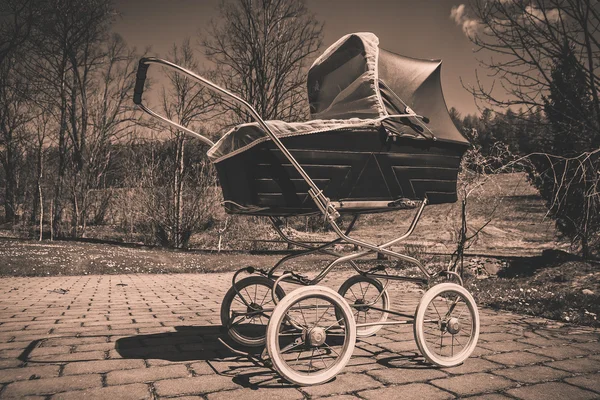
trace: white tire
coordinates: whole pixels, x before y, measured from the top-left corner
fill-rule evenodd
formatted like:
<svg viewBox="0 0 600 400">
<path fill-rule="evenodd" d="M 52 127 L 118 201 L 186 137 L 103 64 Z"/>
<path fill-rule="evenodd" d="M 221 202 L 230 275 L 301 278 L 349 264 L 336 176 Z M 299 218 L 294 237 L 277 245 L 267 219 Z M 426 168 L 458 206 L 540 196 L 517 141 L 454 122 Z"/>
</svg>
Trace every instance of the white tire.
<svg viewBox="0 0 600 400">
<path fill-rule="evenodd" d="M 422 355 L 431 363 L 443 367 L 452 367 L 460 364 L 468 358 L 476 347 L 479 335 L 480 324 L 478 310 L 474 300 L 470 293 L 462 286 L 452 283 L 442 283 L 434 286 L 425 293 L 416 309 L 414 324 L 414 334 L 417 345 Z"/>
<path fill-rule="evenodd" d="M 305 286 L 297 289 L 285 296 L 279 303 L 273 312 L 267 328 L 267 350 L 274 368 L 283 378 L 292 383 L 303 386 L 322 384 L 332 379 L 345 367 L 352 355 L 356 340 L 356 327 L 351 308 L 341 296 L 330 288 L 319 286 Z M 309 357 L 302 357 L 303 353 Z"/>
<path fill-rule="evenodd" d="M 265 342 L 266 328 L 268 324 L 268 320 L 271 312 L 267 311 L 259 314 L 253 312 L 264 309 L 274 309 L 271 292 L 275 282 L 263 276 L 250 276 L 236 282 L 236 287 L 231 287 L 225 295 L 221 305 L 221 310 L 220 314 L 222 325 L 227 328 L 229 336 L 238 343 L 245 346 L 254 347 L 264 346 Z M 282 299 L 285 295 L 283 288 L 279 285 L 276 290 L 277 299 Z M 238 317 L 234 319 L 234 311 Z"/>
<path fill-rule="evenodd" d="M 388 313 L 373 309 L 366 306 L 361 306 L 361 304 L 366 304 L 375 303 L 374 306 L 384 310 L 389 310 L 390 302 L 388 293 L 380 282 L 376 279 L 360 275 L 355 275 L 346 280 L 339 288 L 338 292 L 349 304 L 353 310 L 354 317 L 357 324 L 366 323 L 385 322 L 388 317 Z M 372 325 L 374 326 L 357 327 L 357 337 L 362 338 L 368 337 L 377 333 L 384 325 Z M 377 302 L 373 301 L 377 298 Z"/>
</svg>

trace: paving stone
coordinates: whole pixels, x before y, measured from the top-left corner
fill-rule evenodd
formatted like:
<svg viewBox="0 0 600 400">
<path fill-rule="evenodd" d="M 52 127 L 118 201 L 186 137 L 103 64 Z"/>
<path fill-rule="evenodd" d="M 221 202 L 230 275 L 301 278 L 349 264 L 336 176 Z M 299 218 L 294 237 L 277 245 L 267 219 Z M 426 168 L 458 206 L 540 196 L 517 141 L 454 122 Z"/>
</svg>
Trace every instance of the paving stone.
<svg viewBox="0 0 600 400">
<path fill-rule="evenodd" d="M 51 346 L 47 347 L 38 347 L 33 349 L 29 354 L 28 358 L 31 359 L 36 357 L 43 356 L 61 354 L 69 354 L 71 350 L 71 346 Z"/>
<path fill-rule="evenodd" d="M 52 400 L 103 400 L 108 399 L 131 400 L 143 400 L 152 398 L 149 388 L 143 384 L 132 384 L 120 386 L 97 388 L 78 391 L 71 391 L 59 394 L 52 397 Z"/>
<path fill-rule="evenodd" d="M 504 352 L 519 351 L 536 347 L 529 344 L 523 343 L 515 341 L 500 341 L 498 342 L 492 342 L 488 343 L 486 342 L 478 344 L 478 348 L 479 347 L 491 350 L 493 352 Z"/>
<path fill-rule="evenodd" d="M 22 381 L 10 383 L 2 393 L 2 398 L 20 398 L 27 395 L 49 395 L 69 390 L 74 390 L 91 388 L 96 387 L 100 388 L 102 384 L 100 375 L 95 374 L 91 375 L 74 376 Z"/>
<path fill-rule="evenodd" d="M 85 352 L 77 352 L 66 354 L 52 354 L 40 356 L 34 356 L 28 357 L 28 361 L 38 362 L 42 362 L 63 363 L 75 361 L 82 361 L 105 360 L 105 352 L 101 351 L 87 351 Z"/>
<path fill-rule="evenodd" d="M 363 391 L 357 393 L 362 397 L 368 400 L 395 400 L 399 399 L 406 400 L 416 400 L 427 399 L 436 400 L 451 399 L 455 397 L 447 392 L 428 384 L 415 383 L 406 385 L 387 387 L 382 389 Z"/>
<path fill-rule="evenodd" d="M 386 368 L 368 372 L 368 374 L 384 384 L 399 384 L 416 382 L 427 381 L 438 378 L 442 378 L 447 376 L 447 374 L 438 369 L 430 368 Z"/>
<path fill-rule="evenodd" d="M 584 350 L 588 352 L 588 354 L 591 353 L 600 353 L 600 342 L 585 342 L 583 343 L 575 343 L 571 346 L 576 347 Z"/>
<path fill-rule="evenodd" d="M 434 385 L 446 390 L 457 394 L 460 396 L 472 395 L 482 393 L 501 390 L 515 385 L 514 383 L 502 377 L 501 377 L 487 373 L 478 373 L 474 374 L 470 374 L 457 376 L 449 378 L 434 380 L 430 382 Z"/>
<path fill-rule="evenodd" d="M 548 382 L 550 383 L 545 383 L 508 390 L 507 394 L 523 400 L 550 400 L 554 399 L 559 400 L 565 399 L 574 400 L 581 400 L 594 399 L 598 398 L 598 395 L 590 391 L 584 390 L 568 384 L 560 382 Z"/>
<path fill-rule="evenodd" d="M 545 348 L 531 349 L 527 350 L 530 352 L 552 358 L 552 359 L 556 360 L 560 360 L 582 356 L 588 354 L 588 351 L 579 348 L 571 345 L 567 345 L 565 346 L 557 346 Z"/>
<path fill-rule="evenodd" d="M 115 370 L 135 369 L 144 368 L 145 364 L 143 360 L 132 359 L 124 360 L 103 360 L 99 361 L 77 362 L 70 363 L 65 366 L 63 373 L 65 375 L 85 374 L 94 373 L 103 373 Z"/>
<path fill-rule="evenodd" d="M 364 374 L 359 374 L 350 373 L 346 374 L 340 374 L 333 380 L 322 385 L 306 387 L 302 390 L 311 396 L 319 396 L 349 393 L 372 388 L 382 387 L 383 385 L 372 378 Z"/>
<path fill-rule="evenodd" d="M 504 368 L 504 366 L 481 358 L 473 358 L 471 357 L 462 364 L 458 366 L 454 367 L 447 368 L 443 368 L 442 371 L 449 373 L 453 375 L 458 375 L 479 372 L 484 372 L 501 368 Z"/>
<path fill-rule="evenodd" d="M 480 335 L 479 339 L 483 342 L 491 343 L 495 343 L 501 341 L 506 341 L 518 339 L 522 337 L 522 336 L 509 333 L 484 333 Z"/>
<path fill-rule="evenodd" d="M 148 382 L 158 381 L 164 379 L 180 378 L 189 376 L 190 374 L 185 365 L 180 364 L 161 367 L 152 367 L 148 368 L 113 371 L 107 374 L 106 381 L 108 385 L 121 385 L 129 383 Z"/>
<path fill-rule="evenodd" d="M 574 373 L 583 373 L 600 372 L 600 361 L 587 358 L 581 358 L 579 359 L 574 359 L 558 361 L 546 363 L 550 367 L 559 369 L 567 371 Z"/>
<path fill-rule="evenodd" d="M 469 397 L 465 398 L 467 399 L 488 400 L 501 400 L 512 399 L 512 397 L 510 397 L 500 394 L 494 393 L 490 393 L 492 394 L 486 394 Z"/>
<path fill-rule="evenodd" d="M 361 398 L 353 395 L 333 395 L 335 396 L 316 397 L 313 399 L 321 399 L 344 400 L 361 400 Z"/>
<path fill-rule="evenodd" d="M 521 366 L 525 365 L 538 363 L 551 360 L 550 358 L 535 354 L 526 352 L 511 352 L 507 353 L 503 353 L 491 355 L 484 356 L 484 358 L 494 362 L 508 366 Z"/>
<path fill-rule="evenodd" d="M 187 378 L 171 379 L 159 381 L 154 384 L 156 391 L 159 396 L 169 396 L 171 397 L 179 395 L 202 394 L 220 391 L 223 390 L 239 388 L 238 384 L 234 383 L 231 377 L 215 375 L 205 375 L 195 377 Z"/>
<path fill-rule="evenodd" d="M 24 364 L 21 360 L 17 359 L 6 359 L 4 360 L 0 360 L 0 370 L 3 369 L 14 368 L 19 367 Z"/>
<path fill-rule="evenodd" d="M 375 356 L 369 356 L 365 357 L 352 357 L 342 372 L 349 373 L 363 373 L 370 370 L 386 368 L 386 365 L 382 365 Z M 389 356 L 389 352 L 385 354 Z"/>
<path fill-rule="evenodd" d="M 256 366 L 242 358 L 234 357 L 218 343 L 220 303 L 231 282 L 232 273 L 204 274 L 86 276 L 69 276 L 45 278 L 20 278 L 6 277 L 0 280 L 0 376 L 4 382 L 0 399 L 13 392 L 14 397 L 50 400 L 54 398 L 142 398 L 150 394 L 150 387 L 155 385 L 154 396 L 162 398 L 244 398 L 256 396 L 271 398 L 327 397 L 349 400 L 364 395 L 368 398 L 439 398 L 473 396 L 490 400 L 505 398 L 506 390 L 518 389 L 518 381 L 529 386 L 556 380 L 585 394 L 592 393 L 600 399 L 597 384 L 600 368 L 600 335 L 591 328 L 570 326 L 547 320 L 481 308 L 481 339 L 471 358 L 458 367 L 438 369 L 428 365 L 417 351 L 410 325 L 386 326 L 374 336 L 357 342 L 356 355 L 334 381 L 317 387 L 297 389 L 286 383 L 271 370 Z M 412 313 L 422 294 L 394 281 L 388 288 L 399 311 Z M 329 276 L 323 283 L 336 289 L 352 273 L 341 271 Z M 25 363 L 18 358 L 28 354 L 30 361 L 45 360 L 45 364 Z M 58 287 L 69 289 L 65 295 L 47 292 Z M 59 366 L 52 362 L 64 364 L 63 376 L 57 377 Z M 126 341 L 131 345 L 126 349 L 117 345 Z M 104 388 L 100 383 L 100 374 L 104 374 Z M 455 383 L 459 387 L 455 393 L 451 388 Z M 18 293 L 8 292 L 18 286 Z M 33 390 L 43 385 L 39 393 Z"/>
<path fill-rule="evenodd" d="M 25 380 L 45 378 L 58 377 L 59 373 L 59 366 L 51 365 L 45 366 L 36 366 L 19 368 L 9 369 L 5 369 L 0 372 L 0 383 L 6 383 Z"/>
<path fill-rule="evenodd" d="M 409 351 L 414 352 L 419 351 L 415 341 L 413 340 L 402 341 L 398 342 L 392 342 L 382 343 L 378 346 L 389 351 L 393 353 L 403 353 Z"/>
<path fill-rule="evenodd" d="M 519 342 L 535 346 L 542 347 L 546 347 L 560 345 L 569 344 L 568 340 L 555 339 L 557 338 L 549 339 L 544 337 L 538 336 L 533 337 L 525 337 L 516 340 Z"/>
<path fill-rule="evenodd" d="M 267 399 L 290 400 L 303 399 L 304 395 L 297 389 L 293 388 L 261 388 L 257 390 L 255 389 L 245 388 L 245 389 L 226 391 L 214 393 L 208 395 L 208 400 L 263 400 Z"/>
<path fill-rule="evenodd" d="M 556 380 L 570 375 L 570 373 L 540 365 L 536 365 L 534 366 L 530 366 L 511 368 L 501 369 L 493 371 L 493 373 L 513 380 L 518 382 L 529 383 L 537 383 L 547 381 Z"/>
<path fill-rule="evenodd" d="M 600 379 L 598 379 L 598 376 L 592 375 L 586 375 L 584 376 L 579 376 L 565 379 L 565 381 L 571 384 L 590 390 L 600 393 Z"/>
</svg>

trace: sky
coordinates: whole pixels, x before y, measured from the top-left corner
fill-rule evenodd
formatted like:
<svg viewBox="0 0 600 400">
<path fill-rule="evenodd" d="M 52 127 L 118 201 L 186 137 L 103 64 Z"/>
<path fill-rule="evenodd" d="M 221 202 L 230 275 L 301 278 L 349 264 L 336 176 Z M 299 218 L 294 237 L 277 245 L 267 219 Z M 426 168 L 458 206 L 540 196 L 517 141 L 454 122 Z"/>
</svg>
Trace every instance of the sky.
<svg viewBox="0 0 600 400">
<path fill-rule="evenodd" d="M 306 0 L 307 8 L 315 14 L 317 19 L 325 24 L 322 51 L 345 34 L 355 32 L 372 32 L 379 37 L 381 48 L 410 57 L 442 60 L 442 83 L 447 106 L 456 108 L 462 115 L 477 113 L 477 107 L 472 97 L 462 86 L 475 83 L 475 70 L 479 70 L 480 78 L 486 71 L 479 68 L 473 45 L 451 15 L 452 7 L 460 7 L 461 1 L 451 0 Z M 129 45 L 135 46 L 140 50 L 150 47 L 150 54 L 165 58 L 173 43 L 180 43 L 188 35 L 195 44 L 199 34 L 213 18 L 218 18 L 217 6 L 220 0 L 114 0 L 120 16 L 112 29 L 121 34 Z M 198 47 L 199 58 L 202 62 L 202 48 Z M 483 79 L 489 84 L 491 79 Z"/>
</svg>

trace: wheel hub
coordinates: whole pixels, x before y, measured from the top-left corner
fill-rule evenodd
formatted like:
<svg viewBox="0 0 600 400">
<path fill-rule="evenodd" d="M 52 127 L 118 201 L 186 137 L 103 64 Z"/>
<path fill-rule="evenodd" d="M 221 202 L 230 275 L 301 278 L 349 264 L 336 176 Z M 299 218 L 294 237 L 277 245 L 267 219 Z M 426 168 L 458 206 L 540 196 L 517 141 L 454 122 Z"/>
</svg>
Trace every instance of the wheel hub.
<svg viewBox="0 0 600 400">
<path fill-rule="evenodd" d="M 316 347 L 322 345 L 325 341 L 327 336 L 326 332 L 323 328 L 317 327 L 313 328 L 307 335 L 307 344 L 310 346 Z"/>
<path fill-rule="evenodd" d="M 246 313 L 251 314 L 251 317 L 253 317 L 257 314 L 253 314 L 251 313 L 256 313 L 257 311 L 261 311 L 263 310 L 262 306 L 256 303 L 253 302 L 248 305 Z"/>
<path fill-rule="evenodd" d="M 456 334 L 460 332 L 461 326 L 459 321 L 457 318 L 453 317 L 448 320 L 446 326 L 447 331 L 452 334 Z"/>
<path fill-rule="evenodd" d="M 355 307 L 357 310 L 362 312 L 367 311 L 369 310 L 369 306 L 364 305 L 366 304 L 366 303 L 364 299 L 357 299 L 354 303 Z"/>
</svg>

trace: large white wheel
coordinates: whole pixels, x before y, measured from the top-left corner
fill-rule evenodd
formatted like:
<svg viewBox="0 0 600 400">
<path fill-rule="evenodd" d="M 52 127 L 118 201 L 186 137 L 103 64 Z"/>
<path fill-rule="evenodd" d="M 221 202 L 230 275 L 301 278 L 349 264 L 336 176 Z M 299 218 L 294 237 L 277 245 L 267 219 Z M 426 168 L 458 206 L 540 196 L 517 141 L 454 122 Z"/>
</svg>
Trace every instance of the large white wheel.
<svg viewBox="0 0 600 400">
<path fill-rule="evenodd" d="M 471 354 L 475 348 L 478 340 L 480 324 L 478 310 L 474 300 L 470 293 L 462 286 L 452 283 L 442 283 L 434 286 L 425 293 L 418 306 L 415 314 L 414 329 L 415 340 L 421 353 L 429 362 L 442 367 L 450 367 L 458 365 L 465 361 Z"/>
<path fill-rule="evenodd" d="M 355 275 L 346 280 L 339 288 L 338 293 L 344 297 L 353 310 L 354 317 L 357 324 L 366 323 L 385 322 L 388 317 L 388 313 L 380 310 L 389 310 L 390 304 L 388 293 L 380 282 L 376 279 L 360 275 Z M 381 325 L 374 325 L 365 327 L 357 327 L 357 337 L 368 337 L 377 333 L 383 326 Z M 379 308 L 377 310 L 371 307 Z"/>
<path fill-rule="evenodd" d="M 274 283 L 271 279 L 261 276 L 251 276 L 238 281 L 226 294 L 222 302 L 220 314 L 222 325 L 228 328 L 228 335 L 239 344 L 252 347 L 264 346 L 266 339 L 266 330 L 269 318 L 275 306 L 273 302 L 271 293 Z M 277 299 L 282 299 L 285 295 L 284 290 L 278 285 L 276 292 Z"/>
<path fill-rule="evenodd" d="M 273 365 L 276 370 L 283 378 L 292 383 L 303 386 L 322 384 L 332 379 L 345 367 L 353 353 L 356 340 L 356 326 L 351 308 L 341 296 L 330 288 L 319 286 L 309 286 L 296 289 L 281 300 L 273 312 L 267 328 L 267 349 Z"/>
</svg>

